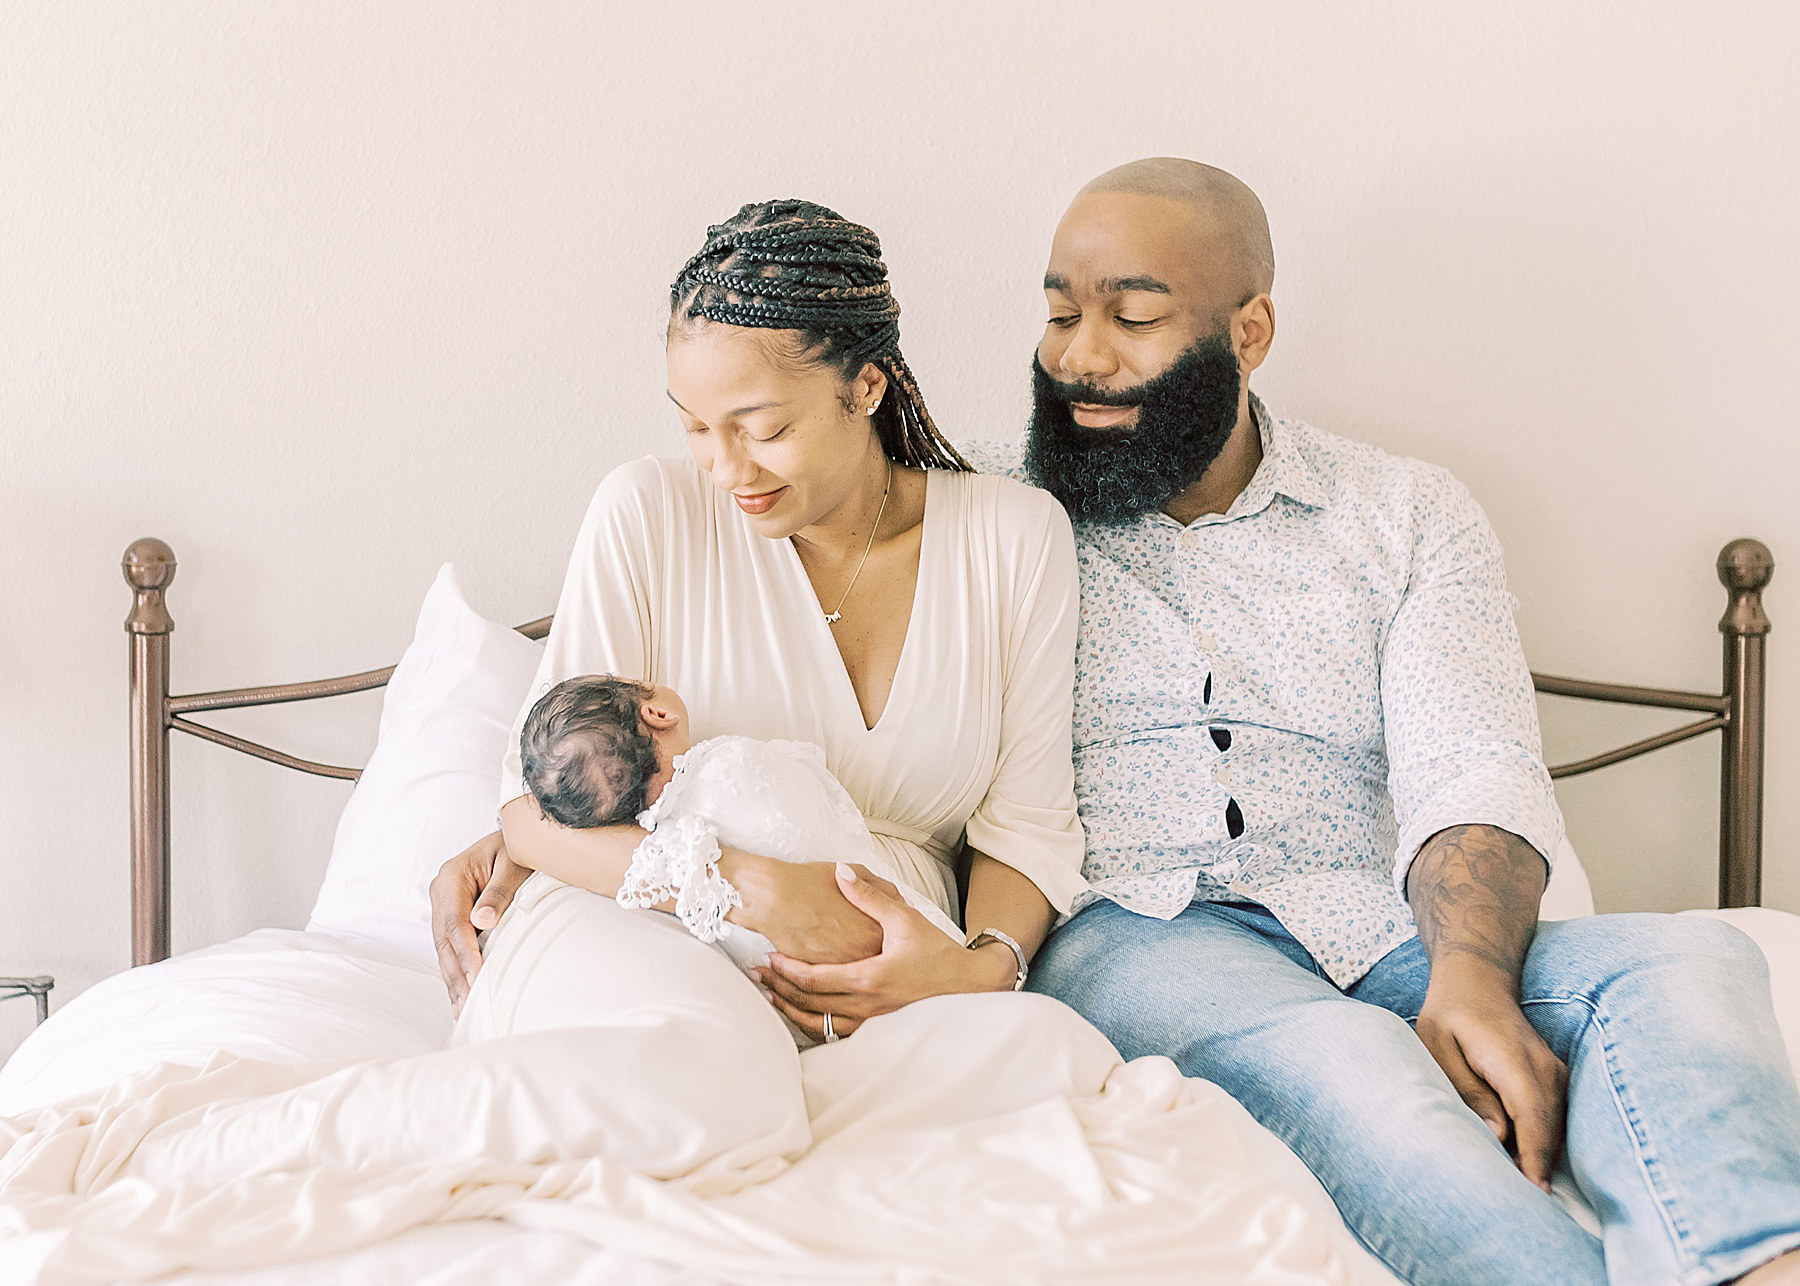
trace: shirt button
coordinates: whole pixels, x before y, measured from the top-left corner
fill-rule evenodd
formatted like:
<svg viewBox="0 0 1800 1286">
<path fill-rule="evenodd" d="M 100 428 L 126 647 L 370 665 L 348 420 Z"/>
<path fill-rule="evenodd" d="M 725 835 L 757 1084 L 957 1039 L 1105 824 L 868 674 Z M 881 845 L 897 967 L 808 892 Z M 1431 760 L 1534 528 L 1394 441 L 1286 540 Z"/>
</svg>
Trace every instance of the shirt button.
<svg viewBox="0 0 1800 1286">
<path fill-rule="evenodd" d="M 1228 767 L 1218 767 L 1214 773 L 1215 780 L 1220 786 L 1230 789 L 1235 787 L 1236 783 L 1234 775 Z"/>
<path fill-rule="evenodd" d="M 1194 634 L 1194 642 L 1202 651 L 1211 652 L 1217 650 L 1217 639 L 1207 631 L 1197 629 Z"/>
</svg>

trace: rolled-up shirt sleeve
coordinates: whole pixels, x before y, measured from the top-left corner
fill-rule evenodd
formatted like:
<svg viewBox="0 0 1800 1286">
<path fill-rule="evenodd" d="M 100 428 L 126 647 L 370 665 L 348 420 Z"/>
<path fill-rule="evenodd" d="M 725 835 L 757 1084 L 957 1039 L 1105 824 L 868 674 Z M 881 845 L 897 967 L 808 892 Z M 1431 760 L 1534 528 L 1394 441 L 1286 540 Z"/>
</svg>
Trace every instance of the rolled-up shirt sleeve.
<svg viewBox="0 0 1800 1286">
<path fill-rule="evenodd" d="M 1402 601 L 1386 632 L 1381 655 L 1381 695 L 1397 840 L 1393 879 L 1403 898 L 1412 861 L 1429 837 L 1453 825 L 1492 825 L 1522 837 L 1550 864 L 1564 834 L 1563 820 L 1542 757 L 1534 691 L 1514 620 L 1498 538 L 1474 498 L 1445 472 L 1433 469 L 1420 480 L 1423 487 L 1442 489 L 1433 505 L 1419 507 L 1435 516 L 1416 536 L 1414 563 Z"/>
<path fill-rule="evenodd" d="M 652 511 L 662 478 L 656 460 L 648 458 L 619 466 L 601 482 L 587 510 L 569 562 L 545 652 L 525 702 L 514 721 L 502 767 L 501 806 L 526 793 L 522 777 L 519 744 L 525 718 L 536 701 L 556 683 L 579 674 L 608 673 L 636 679 L 650 678 L 651 630 L 648 591 L 652 575 L 649 537 L 661 524 Z"/>
<path fill-rule="evenodd" d="M 1088 887 L 1081 874 L 1085 842 L 1076 807 L 1072 755 L 1072 729 L 1076 634 L 1079 616 L 1079 588 L 1072 528 L 1062 508 L 1042 492 L 1019 492 L 1037 521 L 1021 525 L 1010 578 L 1013 612 L 1006 650 L 997 767 L 987 793 L 966 825 L 967 845 L 1019 871 L 1034 883 L 1059 913 L 1068 913 L 1074 898 Z"/>
</svg>

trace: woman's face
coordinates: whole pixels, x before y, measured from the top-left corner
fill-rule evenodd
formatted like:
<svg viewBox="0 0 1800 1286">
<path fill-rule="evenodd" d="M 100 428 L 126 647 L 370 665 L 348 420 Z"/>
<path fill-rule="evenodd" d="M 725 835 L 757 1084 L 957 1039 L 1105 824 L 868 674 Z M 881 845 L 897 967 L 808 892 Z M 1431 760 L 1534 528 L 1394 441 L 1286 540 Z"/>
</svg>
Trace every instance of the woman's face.
<svg viewBox="0 0 1800 1286">
<path fill-rule="evenodd" d="M 867 411 L 886 392 L 886 380 L 870 365 L 846 386 L 834 370 L 792 359 L 793 333 L 704 322 L 672 331 L 667 348 L 668 392 L 686 429 L 691 455 L 718 488 L 729 493 L 759 535 L 780 540 L 827 518 L 857 491 L 880 450 Z"/>
</svg>

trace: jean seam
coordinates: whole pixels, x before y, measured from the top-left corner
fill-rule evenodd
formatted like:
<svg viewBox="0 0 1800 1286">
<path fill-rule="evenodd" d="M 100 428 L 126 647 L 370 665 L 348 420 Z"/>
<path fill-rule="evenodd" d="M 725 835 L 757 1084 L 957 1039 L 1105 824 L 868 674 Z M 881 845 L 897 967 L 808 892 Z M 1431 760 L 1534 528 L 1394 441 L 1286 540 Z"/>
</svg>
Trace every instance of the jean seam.
<svg viewBox="0 0 1800 1286">
<path fill-rule="evenodd" d="M 1624 1085 L 1624 1077 L 1615 1058 L 1616 1046 L 1610 1037 L 1610 1026 L 1598 1002 L 1587 994 L 1565 994 L 1558 996 L 1546 996 L 1522 1002 L 1522 1008 L 1540 1005 L 1580 1004 L 1589 1011 L 1588 1025 L 1598 1032 L 1610 1095 L 1631 1142 L 1634 1160 L 1668 1237 L 1680 1277 L 1691 1274 L 1700 1261 L 1692 1249 L 1692 1232 L 1682 1212 L 1678 1193 L 1661 1176 L 1661 1166 L 1651 1152 L 1639 1114 Z"/>
<path fill-rule="evenodd" d="M 1680 1286 L 1713 1286 L 1721 1282 L 1731 1282 L 1785 1254 L 1800 1250 L 1800 1235 L 1788 1233 L 1765 1238 L 1755 1248 L 1756 1261 L 1744 1266 L 1736 1262 L 1747 1259 L 1749 1253 L 1739 1250 L 1727 1255 L 1717 1255 L 1701 1258 L 1680 1277 Z M 1721 1270 L 1716 1263 L 1722 1259 L 1731 1266 Z"/>
<path fill-rule="evenodd" d="M 1387 1228 L 1387 1218 L 1378 1219 L 1379 1228 L 1352 1227 L 1345 1217 L 1345 1227 L 1356 1241 L 1395 1276 L 1404 1282 L 1411 1282 L 1419 1276 L 1423 1263 L 1415 1252 L 1413 1237 L 1402 1235 L 1404 1230 Z M 1302 1156 L 1303 1138 L 1279 1130 L 1272 1124 L 1263 1125 L 1297 1156 Z M 1335 1204 L 1337 1198 L 1325 1189 Z"/>
</svg>

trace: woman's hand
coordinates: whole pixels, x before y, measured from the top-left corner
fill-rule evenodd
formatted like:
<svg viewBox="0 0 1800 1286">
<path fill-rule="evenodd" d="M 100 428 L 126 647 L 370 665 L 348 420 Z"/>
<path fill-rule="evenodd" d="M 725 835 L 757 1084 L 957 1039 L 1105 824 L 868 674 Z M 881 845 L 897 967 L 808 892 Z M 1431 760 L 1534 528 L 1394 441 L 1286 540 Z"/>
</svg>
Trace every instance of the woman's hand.
<svg viewBox="0 0 1800 1286">
<path fill-rule="evenodd" d="M 738 892 L 744 904 L 728 913 L 729 921 L 767 936 L 777 951 L 798 959 L 837 964 L 867 959 L 883 951 L 883 926 L 842 893 L 832 865 L 825 863 L 798 864 L 725 849 L 719 862 L 720 872 Z"/>
<path fill-rule="evenodd" d="M 495 831 L 445 863 L 429 885 L 434 940 L 440 972 L 448 990 L 454 1013 L 459 1014 L 483 962 L 477 932 L 492 928 L 531 871 L 509 860 L 501 832 Z"/>
<path fill-rule="evenodd" d="M 941 994 L 1009 989 L 1016 975 L 1016 961 L 1005 944 L 993 943 L 973 952 L 950 937 L 902 900 L 893 885 L 858 866 L 813 864 L 795 869 L 830 869 L 844 897 L 878 923 L 883 937 L 879 954 L 847 964 L 809 963 L 778 951 L 757 975 L 772 993 L 773 1004 L 792 1022 L 822 1041 L 825 1013 L 832 1015 L 834 1035 L 847 1036 L 869 1018 L 899 1009 L 914 1001 Z"/>
</svg>

